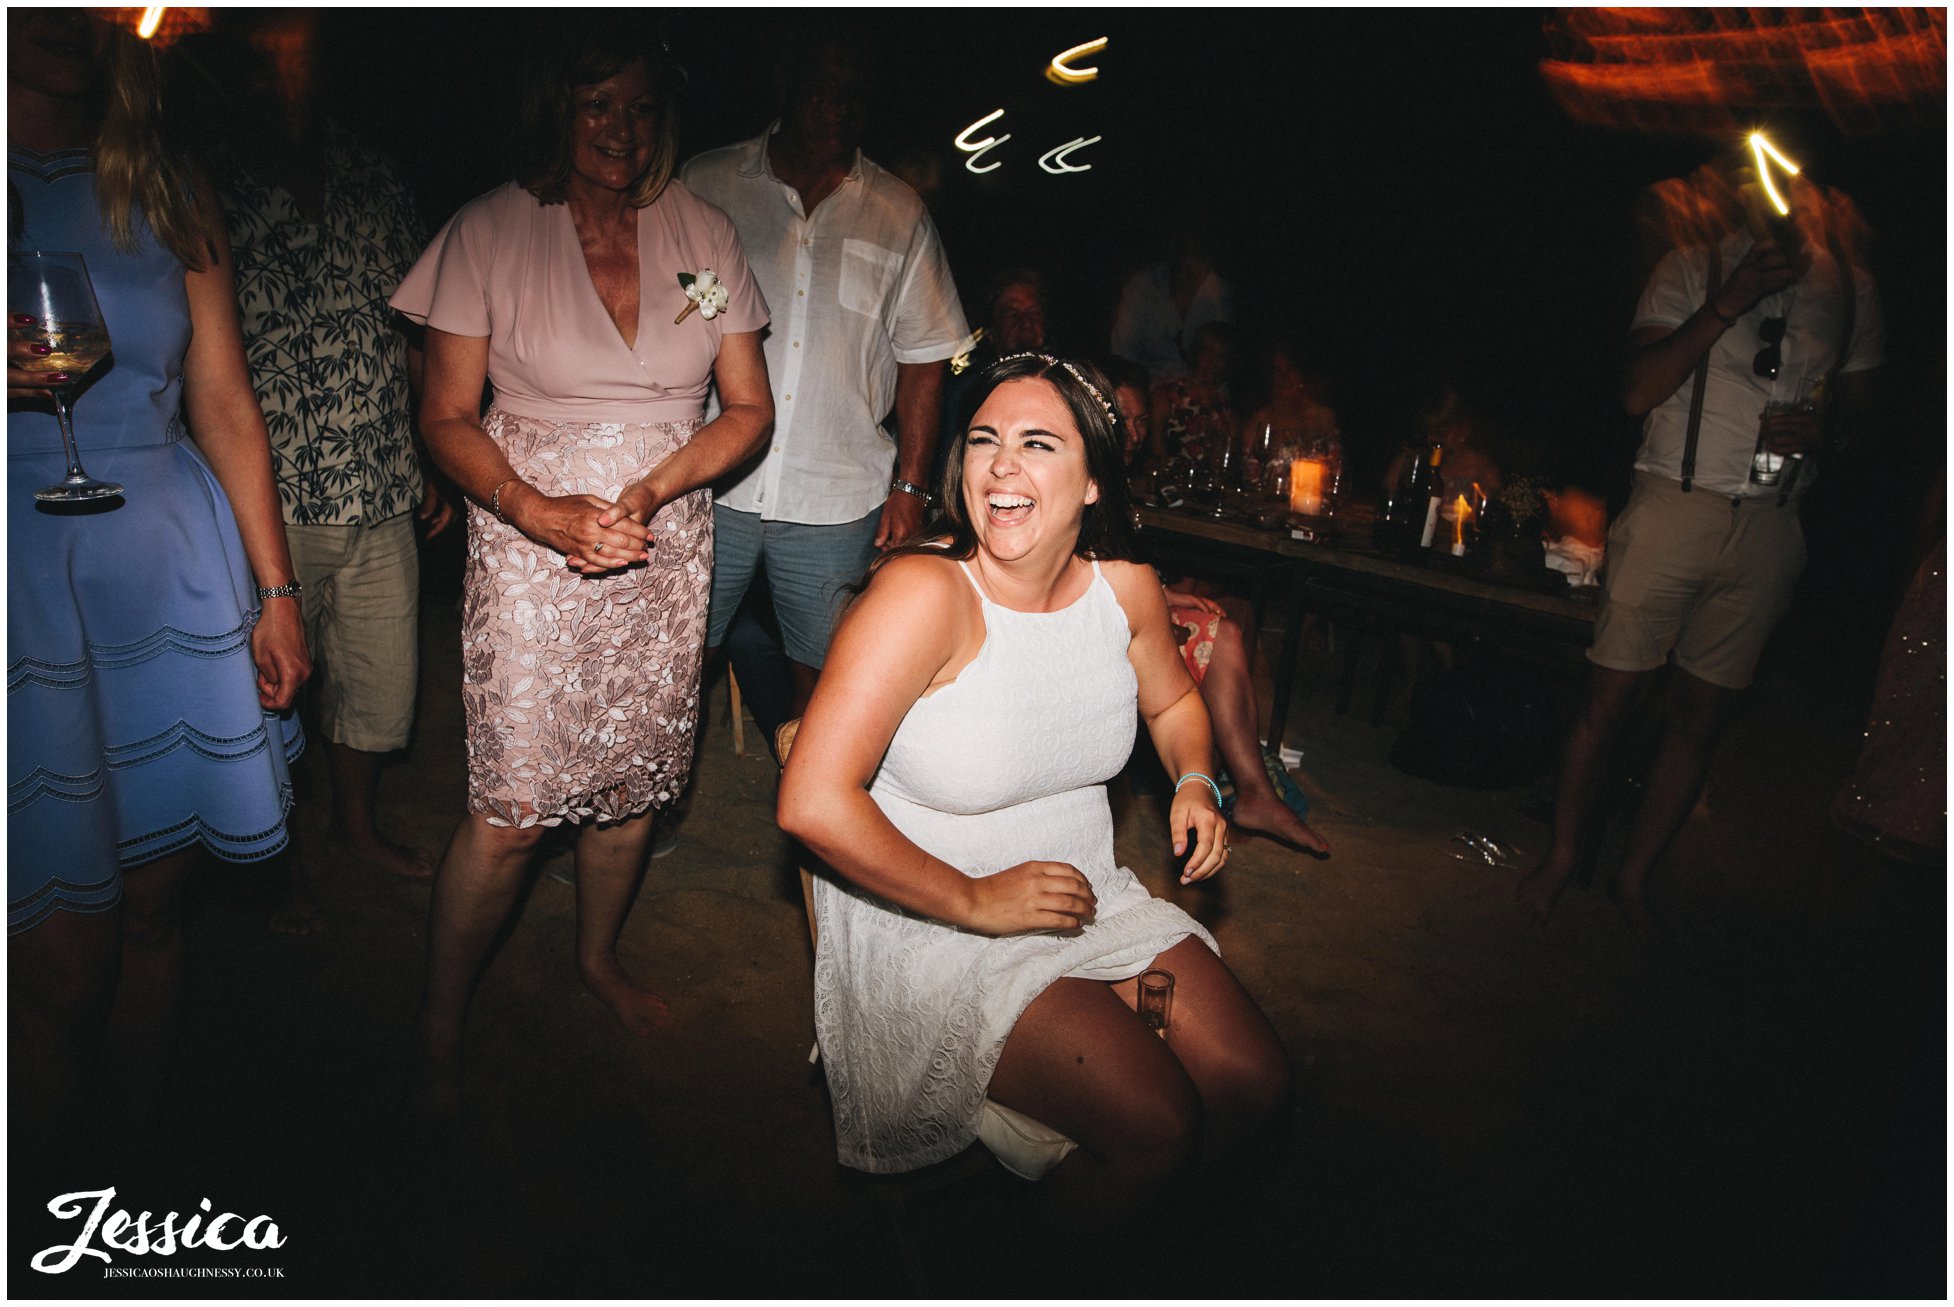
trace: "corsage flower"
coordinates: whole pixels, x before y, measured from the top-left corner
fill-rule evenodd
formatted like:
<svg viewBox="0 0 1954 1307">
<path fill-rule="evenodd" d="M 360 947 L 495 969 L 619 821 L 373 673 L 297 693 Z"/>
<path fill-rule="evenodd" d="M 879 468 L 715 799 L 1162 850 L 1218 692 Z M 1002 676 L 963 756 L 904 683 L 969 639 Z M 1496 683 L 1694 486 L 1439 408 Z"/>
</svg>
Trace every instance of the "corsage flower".
<svg viewBox="0 0 1954 1307">
<path fill-rule="evenodd" d="M 728 305 L 728 292 L 710 268 L 694 273 L 678 273 L 677 278 L 689 302 L 674 320 L 675 324 L 681 323 L 696 309 L 704 320 L 711 320 Z"/>
</svg>

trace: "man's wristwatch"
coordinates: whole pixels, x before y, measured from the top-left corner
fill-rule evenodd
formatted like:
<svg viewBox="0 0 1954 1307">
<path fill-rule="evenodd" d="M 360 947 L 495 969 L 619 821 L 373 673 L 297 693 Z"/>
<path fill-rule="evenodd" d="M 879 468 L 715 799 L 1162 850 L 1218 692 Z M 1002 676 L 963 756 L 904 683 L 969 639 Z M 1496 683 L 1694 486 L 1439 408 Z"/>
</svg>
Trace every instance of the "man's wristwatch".
<svg viewBox="0 0 1954 1307">
<path fill-rule="evenodd" d="M 890 491 L 907 493 L 920 499 L 926 508 L 932 505 L 935 497 L 924 487 L 897 477 L 890 482 Z"/>
</svg>

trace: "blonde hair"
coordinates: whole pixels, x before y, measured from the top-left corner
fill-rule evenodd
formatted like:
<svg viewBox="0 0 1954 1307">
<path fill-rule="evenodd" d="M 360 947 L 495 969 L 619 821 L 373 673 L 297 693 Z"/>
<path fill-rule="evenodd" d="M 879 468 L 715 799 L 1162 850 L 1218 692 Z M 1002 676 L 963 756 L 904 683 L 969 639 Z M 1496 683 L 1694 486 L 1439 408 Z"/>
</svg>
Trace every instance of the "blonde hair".
<svg viewBox="0 0 1954 1307">
<path fill-rule="evenodd" d="M 103 115 L 93 148 L 97 200 L 116 249 L 131 254 L 138 245 L 138 212 L 160 243 L 188 268 L 201 270 L 213 256 L 198 208 L 191 170 L 165 152 L 162 128 L 162 81 L 159 59 L 149 45 L 121 27 L 114 28 L 107 56 Z"/>
<path fill-rule="evenodd" d="M 675 175 L 678 155 L 677 91 L 685 75 L 653 32 L 638 17 L 608 12 L 574 15 L 534 48 L 525 82 L 513 147 L 515 179 L 543 204 L 564 203 L 573 163 L 574 88 L 607 80 L 634 62 L 643 60 L 654 104 L 656 138 L 649 165 L 624 196 L 630 207 L 645 208 L 654 202 Z"/>
</svg>

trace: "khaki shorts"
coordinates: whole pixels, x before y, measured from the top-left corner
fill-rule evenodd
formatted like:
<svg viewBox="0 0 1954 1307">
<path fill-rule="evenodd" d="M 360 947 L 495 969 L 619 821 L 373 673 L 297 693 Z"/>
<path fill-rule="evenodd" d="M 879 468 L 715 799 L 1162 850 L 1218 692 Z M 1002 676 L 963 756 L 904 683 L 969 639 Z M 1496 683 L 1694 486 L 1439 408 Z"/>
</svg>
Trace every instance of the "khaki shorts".
<svg viewBox="0 0 1954 1307">
<path fill-rule="evenodd" d="M 1633 673 L 1659 668 L 1673 652 L 1677 667 L 1713 685 L 1733 690 L 1747 688 L 1768 637 L 1787 610 L 1807 557 L 1797 499 L 1780 508 L 1776 496 L 1738 500 L 1697 489 L 1685 494 L 1678 483 L 1637 470 L 1629 503 L 1609 531 L 1603 582 L 1604 594 L 1588 659 L 1599 666 Z"/>
<path fill-rule="evenodd" d="M 419 558 L 413 513 L 405 513 L 376 523 L 350 526 L 287 525 L 287 536 L 296 573 L 304 589 L 302 599 L 308 643 L 315 663 L 321 728 L 331 741 L 367 752 L 387 752 L 407 747 L 411 732 L 417 683 Z"/>
</svg>

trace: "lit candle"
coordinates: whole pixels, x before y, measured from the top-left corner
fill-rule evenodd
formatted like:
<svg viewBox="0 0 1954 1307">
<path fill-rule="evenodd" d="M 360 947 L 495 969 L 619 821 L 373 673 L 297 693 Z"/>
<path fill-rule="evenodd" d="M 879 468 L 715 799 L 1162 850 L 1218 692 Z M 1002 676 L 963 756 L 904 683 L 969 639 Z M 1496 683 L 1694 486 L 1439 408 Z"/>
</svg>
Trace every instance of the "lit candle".
<svg viewBox="0 0 1954 1307">
<path fill-rule="evenodd" d="M 1299 515 L 1312 516 L 1322 514 L 1324 503 L 1323 493 L 1328 471 L 1327 463 L 1313 459 L 1294 459 L 1290 465 L 1289 490 L 1290 511 Z"/>
<path fill-rule="evenodd" d="M 1465 495 L 1461 494 L 1457 500 L 1455 522 L 1455 540 L 1451 549 L 1452 556 L 1461 557 L 1467 552 L 1463 538 L 1466 526 L 1472 512 Z"/>
</svg>

